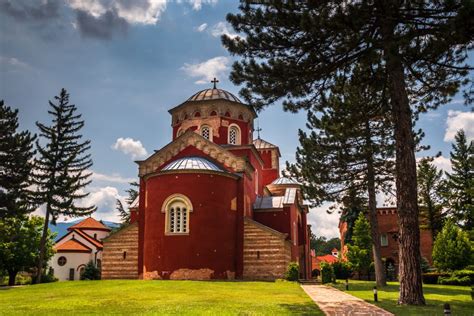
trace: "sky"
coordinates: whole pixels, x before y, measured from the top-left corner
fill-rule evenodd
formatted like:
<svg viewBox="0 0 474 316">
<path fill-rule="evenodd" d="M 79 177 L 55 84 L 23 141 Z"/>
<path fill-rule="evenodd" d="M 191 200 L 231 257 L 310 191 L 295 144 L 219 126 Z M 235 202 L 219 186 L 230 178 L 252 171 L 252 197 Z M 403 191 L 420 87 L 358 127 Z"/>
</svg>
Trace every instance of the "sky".
<svg viewBox="0 0 474 316">
<path fill-rule="evenodd" d="M 219 79 L 218 87 L 238 95 L 239 87 L 233 85 L 228 78 L 234 59 L 222 45 L 220 35 L 237 36 L 225 19 L 227 12 L 238 12 L 238 2 L 227 0 L 185 0 L 177 1 L 153 0 L 0 0 L 0 97 L 8 105 L 19 109 L 20 127 L 37 134 L 35 122 L 50 123 L 47 103 L 65 87 L 70 94 L 70 101 L 77 106 L 86 123 L 82 131 L 84 138 L 92 140 L 93 182 L 86 190 L 91 194 L 81 203 L 85 205 L 96 204 L 98 209 L 94 216 L 100 219 L 118 221 L 118 214 L 115 210 L 115 200 L 125 198 L 129 182 L 137 180 L 138 167 L 133 160 L 142 159 L 171 141 L 171 118 L 167 110 L 181 103 L 197 91 L 211 87 L 210 81 L 214 76 Z M 421 116 L 417 126 L 426 132 L 424 143 L 431 146 L 430 150 L 418 154 L 419 157 L 443 152 L 435 161 L 438 167 L 450 171 L 449 153 L 454 135 L 459 128 L 464 128 L 469 138 L 474 139 L 474 113 L 464 105 L 461 96 L 456 96 L 449 104 Z M 297 130 L 305 127 L 306 113 L 302 112 L 295 114 L 284 112 L 280 104 L 276 103 L 259 113 L 258 124 L 262 128 L 261 137 L 280 146 L 282 166 L 287 161 L 294 161 L 298 141 Z M 310 210 L 309 220 L 315 234 L 328 237 L 338 236 L 338 214 L 326 214 L 327 205 Z"/>
</svg>

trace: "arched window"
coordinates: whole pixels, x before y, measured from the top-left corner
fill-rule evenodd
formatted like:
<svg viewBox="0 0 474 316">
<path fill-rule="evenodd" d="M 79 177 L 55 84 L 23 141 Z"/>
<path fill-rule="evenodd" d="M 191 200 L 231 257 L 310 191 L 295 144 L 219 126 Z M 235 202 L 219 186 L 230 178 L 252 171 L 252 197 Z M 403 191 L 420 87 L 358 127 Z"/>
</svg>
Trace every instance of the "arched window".
<svg viewBox="0 0 474 316">
<path fill-rule="evenodd" d="M 163 204 L 162 211 L 166 213 L 165 218 L 166 225 L 165 229 L 166 235 L 187 235 L 189 232 L 189 215 L 192 210 L 192 206 L 190 200 L 186 197 L 180 194 L 176 194 L 167 198 Z"/>
<path fill-rule="evenodd" d="M 208 140 L 212 141 L 212 130 L 209 126 L 205 125 L 204 124 L 201 128 L 201 135 Z"/>
<path fill-rule="evenodd" d="M 217 115 L 216 111 L 212 111 L 210 114 L 210 116 L 216 116 Z"/>
<path fill-rule="evenodd" d="M 229 127 L 228 138 L 228 143 L 231 144 L 236 145 L 240 145 L 241 140 L 240 139 L 240 130 L 238 126 L 236 125 L 232 125 Z"/>
<path fill-rule="evenodd" d="M 200 117 L 201 116 L 200 112 L 195 112 L 194 115 L 194 117 Z"/>
</svg>

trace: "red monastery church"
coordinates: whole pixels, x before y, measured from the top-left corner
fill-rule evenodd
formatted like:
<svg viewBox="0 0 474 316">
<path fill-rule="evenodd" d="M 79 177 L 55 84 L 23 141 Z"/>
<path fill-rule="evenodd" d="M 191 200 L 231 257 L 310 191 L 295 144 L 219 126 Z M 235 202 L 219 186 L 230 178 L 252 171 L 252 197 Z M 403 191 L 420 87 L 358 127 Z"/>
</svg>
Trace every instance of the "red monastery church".
<svg viewBox="0 0 474 316">
<path fill-rule="evenodd" d="M 308 207 L 303 204 L 299 184 L 287 178 L 280 178 L 279 162 L 280 154 L 278 147 L 260 138 L 253 139 L 254 121 L 257 115 L 252 107 L 243 103 L 234 95 L 224 90 L 216 88 L 214 79 L 214 88 L 200 91 L 179 105 L 169 110 L 173 132 L 172 141 L 143 161 L 138 161 L 140 182 L 139 197 L 131 206 L 131 224 L 104 240 L 102 275 L 103 279 L 124 278 L 157 279 L 271 279 L 282 278 L 290 262 L 298 262 L 300 267 L 300 278 L 309 278 L 311 274 L 311 258 L 309 252 L 309 227 L 307 223 Z"/>
</svg>

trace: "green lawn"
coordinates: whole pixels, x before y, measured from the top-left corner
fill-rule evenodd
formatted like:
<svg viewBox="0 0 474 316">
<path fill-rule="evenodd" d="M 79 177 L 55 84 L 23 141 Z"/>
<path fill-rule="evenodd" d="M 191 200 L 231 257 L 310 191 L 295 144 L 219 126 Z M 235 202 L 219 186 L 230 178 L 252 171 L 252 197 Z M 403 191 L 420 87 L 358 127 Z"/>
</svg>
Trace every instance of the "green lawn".
<svg viewBox="0 0 474 316">
<path fill-rule="evenodd" d="M 87 281 L 61 282 L 12 288 L 0 288 L 0 315 L 33 315 L 58 314 L 66 316 L 81 314 L 112 314 L 201 315 L 324 315 L 304 292 L 296 282 L 214 282 L 186 281 L 142 281 L 136 280 L 122 281 Z"/>
<path fill-rule="evenodd" d="M 397 282 L 389 282 L 388 286 L 378 289 L 379 303 L 373 303 L 373 288 L 376 282 L 350 280 L 348 293 L 377 305 L 397 315 L 443 315 L 443 304 L 448 302 L 451 306 L 452 315 L 467 315 L 471 316 L 474 315 L 474 301 L 472 301 L 470 293 L 471 287 L 436 285 L 423 285 L 424 295 L 426 302 L 426 306 L 401 306 L 397 305 L 399 285 Z M 338 279 L 338 283 L 333 286 L 341 290 L 345 289 L 344 281 Z"/>
</svg>

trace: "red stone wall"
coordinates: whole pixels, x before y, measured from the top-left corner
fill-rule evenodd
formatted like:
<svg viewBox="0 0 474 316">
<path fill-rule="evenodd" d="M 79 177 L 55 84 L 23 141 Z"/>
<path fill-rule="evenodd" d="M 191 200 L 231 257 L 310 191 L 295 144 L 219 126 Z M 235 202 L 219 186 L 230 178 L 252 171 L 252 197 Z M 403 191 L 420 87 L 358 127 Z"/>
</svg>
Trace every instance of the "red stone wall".
<svg viewBox="0 0 474 316">
<path fill-rule="evenodd" d="M 236 261 L 239 257 L 236 252 L 237 216 L 237 211 L 231 209 L 232 200 L 237 198 L 237 180 L 225 176 L 205 174 L 193 174 L 174 174 L 160 175 L 149 178 L 146 182 L 147 197 L 140 205 L 146 205 L 146 209 L 140 219 L 140 230 L 144 234 L 141 240 L 143 259 L 141 273 L 145 279 L 150 278 L 178 278 L 211 279 L 218 278 L 222 279 L 233 278 L 235 274 Z M 165 236 L 165 213 L 161 212 L 162 204 L 167 197 L 177 192 L 188 197 L 193 205 L 193 211 L 189 216 L 189 235 L 181 236 Z"/>
</svg>

